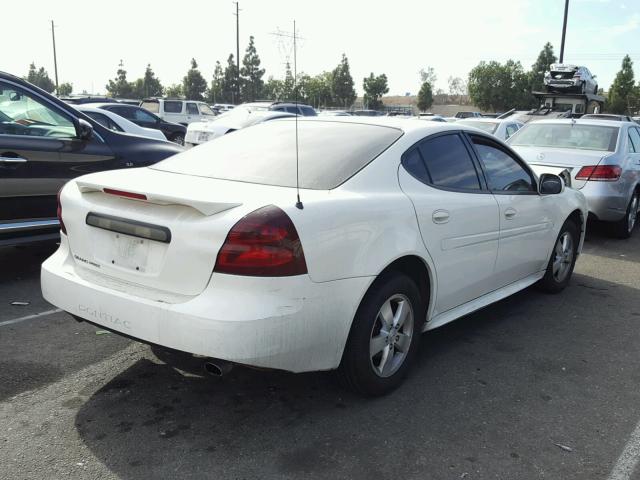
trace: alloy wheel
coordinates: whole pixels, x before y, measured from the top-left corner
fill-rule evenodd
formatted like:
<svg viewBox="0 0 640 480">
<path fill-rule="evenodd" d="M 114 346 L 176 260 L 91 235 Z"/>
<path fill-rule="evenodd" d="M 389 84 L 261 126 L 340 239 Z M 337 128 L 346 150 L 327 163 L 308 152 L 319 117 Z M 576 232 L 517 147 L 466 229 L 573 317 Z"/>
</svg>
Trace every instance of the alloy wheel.
<svg viewBox="0 0 640 480">
<path fill-rule="evenodd" d="M 573 236 L 568 232 L 564 232 L 558 239 L 554 251 L 554 257 L 552 269 L 554 279 L 559 283 L 563 282 L 569 273 L 572 263 L 574 255 Z"/>
<path fill-rule="evenodd" d="M 371 365 L 377 376 L 385 378 L 389 377 L 398 371 L 405 361 L 411 345 L 414 332 L 414 314 L 412 306 L 407 297 L 400 294 L 396 294 L 387 299 L 378 311 L 371 333 L 369 350 Z"/>
<path fill-rule="evenodd" d="M 638 213 L 639 207 L 638 195 L 634 195 L 631 201 L 628 214 L 628 220 L 627 224 L 628 228 L 628 232 L 631 233 L 635 226 Z"/>
</svg>

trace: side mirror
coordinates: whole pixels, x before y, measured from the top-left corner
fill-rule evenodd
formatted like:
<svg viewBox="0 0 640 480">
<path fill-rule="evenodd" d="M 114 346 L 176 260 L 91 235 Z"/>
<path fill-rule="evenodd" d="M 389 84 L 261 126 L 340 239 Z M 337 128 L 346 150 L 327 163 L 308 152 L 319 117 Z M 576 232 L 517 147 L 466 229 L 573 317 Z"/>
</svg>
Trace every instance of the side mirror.
<svg viewBox="0 0 640 480">
<path fill-rule="evenodd" d="M 76 125 L 76 132 L 77 136 L 80 140 L 87 141 L 91 139 L 94 131 L 93 127 L 90 123 L 83 119 L 78 119 L 78 123 Z"/>
<path fill-rule="evenodd" d="M 546 173 L 541 175 L 539 182 L 539 193 L 542 195 L 549 195 L 558 194 L 562 192 L 564 187 L 564 183 L 562 179 L 558 175 Z"/>
</svg>

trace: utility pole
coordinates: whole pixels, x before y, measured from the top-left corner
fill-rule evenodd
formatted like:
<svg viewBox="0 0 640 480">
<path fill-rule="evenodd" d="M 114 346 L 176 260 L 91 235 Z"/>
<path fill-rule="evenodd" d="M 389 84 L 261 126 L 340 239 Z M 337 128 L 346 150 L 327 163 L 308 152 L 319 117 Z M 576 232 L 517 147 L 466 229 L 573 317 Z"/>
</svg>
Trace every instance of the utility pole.
<svg viewBox="0 0 640 480">
<path fill-rule="evenodd" d="M 565 0 L 564 19 L 563 23 L 562 36 L 560 53 L 559 62 L 563 64 L 564 58 L 564 54 L 565 42 L 566 32 L 568 13 L 569 4 L 569 0 Z"/>
<path fill-rule="evenodd" d="M 57 60 L 56 50 L 55 35 L 55 29 L 54 22 L 52 19 L 51 24 L 52 36 L 53 46 L 54 68 L 55 73 L 55 77 L 56 95 L 60 94 L 59 93 L 58 86 L 58 81 Z"/>
<path fill-rule="evenodd" d="M 236 42 L 237 46 L 236 51 L 237 52 L 236 57 L 237 71 L 236 73 L 237 77 L 236 82 L 237 80 L 237 98 L 239 102 L 240 96 L 240 70 L 239 47 L 239 2 L 235 1 L 236 2 L 232 2 L 236 5 L 236 13 L 234 14 L 236 17 Z"/>
</svg>

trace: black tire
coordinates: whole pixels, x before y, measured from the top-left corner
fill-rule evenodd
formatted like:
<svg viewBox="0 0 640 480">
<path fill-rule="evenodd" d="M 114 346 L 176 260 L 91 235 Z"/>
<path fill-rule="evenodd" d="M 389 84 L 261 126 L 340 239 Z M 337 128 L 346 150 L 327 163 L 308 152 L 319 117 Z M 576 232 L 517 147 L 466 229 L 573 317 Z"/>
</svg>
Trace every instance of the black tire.
<svg viewBox="0 0 640 480">
<path fill-rule="evenodd" d="M 426 310 L 418 288 L 414 282 L 407 276 L 401 273 L 391 272 L 382 276 L 372 285 L 362 301 L 356 313 L 338 372 L 339 379 L 343 385 L 359 394 L 370 397 L 383 395 L 397 388 L 405 378 L 415 358 L 421 336 L 422 328 L 426 314 Z M 379 321 L 379 313 L 384 304 L 395 296 L 402 296 L 404 302 L 408 300 L 413 314 L 412 335 L 403 360 L 390 376 L 383 377 L 376 373 L 374 362 L 370 353 L 370 342 Z M 378 331 L 377 335 L 382 335 L 382 331 Z M 392 354 L 392 363 L 394 358 Z"/>
<path fill-rule="evenodd" d="M 563 225 L 555 241 L 544 277 L 538 282 L 537 286 L 543 291 L 554 294 L 563 291 L 570 281 L 574 269 L 577 256 L 577 250 L 580 240 L 579 228 L 573 220 L 568 219 Z M 564 271 L 564 276 L 558 276 L 556 271 L 554 271 L 554 266 L 556 261 L 561 259 L 562 255 L 557 255 L 557 246 L 565 234 L 571 235 L 571 259 L 565 259 L 560 261 L 561 267 L 565 265 L 568 269 Z"/>
<path fill-rule="evenodd" d="M 638 204 L 640 203 L 640 199 L 638 191 L 634 191 L 630 200 L 624 217 L 619 221 L 611 224 L 611 234 L 617 238 L 626 239 L 631 237 L 633 233 L 637 219 Z M 635 208 L 636 212 L 631 211 Z"/>
<path fill-rule="evenodd" d="M 184 145 L 184 141 L 185 139 L 184 134 L 180 133 L 178 133 L 171 136 L 170 141 L 175 143 L 179 145 Z"/>
</svg>

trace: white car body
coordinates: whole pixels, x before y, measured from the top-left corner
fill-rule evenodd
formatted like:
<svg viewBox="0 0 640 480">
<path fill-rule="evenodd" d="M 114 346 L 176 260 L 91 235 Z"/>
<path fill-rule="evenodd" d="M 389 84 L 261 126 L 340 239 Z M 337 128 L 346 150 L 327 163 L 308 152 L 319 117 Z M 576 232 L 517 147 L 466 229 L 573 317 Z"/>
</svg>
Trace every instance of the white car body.
<svg viewBox="0 0 640 480">
<path fill-rule="evenodd" d="M 214 119 L 216 115 L 209 105 L 201 101 L 174 99 L 153 98 L 143 100 L 140 106 L 153 113 L 166 121 L 181 124 L 186 126 L 193 122 L 204 121 Z"/>
<path fill-rule="evenodd" d="M 164 134 L 159 130 L 147 128 L 139 126 L 132 122 L 113 112 L 94 107 L 90 107 L 80 104 L 73 107 L 89 116 L 102 125 L 112 130 L 123 132 L 128 134 L 163 140 L 167 140 Z"/>
<path fill-rule="evenodd" d="M 62 233 L 60 247 L 42 266 L 42 289 L 45 300 L 78 317 L 144 341 L 192 353 L 248 365 L 299 372 L 338 368 L 356 312 L 366 293 L 383 272 L 408 262 L 420 270 L 428 305 L 423 331 L 435 328 L 532 285 L 543 277 L 560 228 L 571 215 L 587 218 L 583 194 L 568 188 L 555 195 L 455 191 L 426 185 L 407 171 L 400 161 L 420 141 L 453 134 L 459 142 L 469 134 L 496 143 L 489 136 L 454 124 L 377 118 L 299 120 L 301 162 L 310 151 L 333 166 L 323 172 L 321 162 L 300 163 L 300 179 L 319 174 L 321 188 L 300 188 L 301 208 L 296 207 L 294 135 L 293 119 L 260 124 L 175 156 L 150 168 L 94 173 L 70 181 L 60 193 L 62 218 L 68 234 Z M 298 234 L 307 272 L 292 276 L 247 276 L 219 272 L 217 265 L 231 228 L 266 206 L 275 206 L 289 218 Z M 286 187 L 210 177 L 202 169 L 222 169 L 236 175 L 236 165 L 254 162 L 268 152 L 270 163 L 284 154 L 261 147 L 268 139 L 286 144 Z M 138 228 L 171 235 L 169 243 L 145 239 L 86 224 L 90 213 L 121 218 Z M 339 171 L 346 161 L 366 155 L 368 163 L 343 181 Z M 344 132 L 344 138 L 358 139 L 356 152 L 343 142 L 334 142 L 325 132 Z M 380 153 L 369 145 L 392 134 L 394 140 Z M 339 184 L 327 189 L 324 185 L 326 174 L 341 179 Z M 579 253 L 584 236 L 584 220 L 576 244 Z M 324 153 L 328 146 L 335 147 L 338 159 Z M 267 162 L 268 174 L 283 168 Z M 237 152 L 233 159 L 219 152 Z M 144 195 L 146 200 L 127 197 Z"/>
<path fill-rule="evenodd" d="M 213 140 L 231 132 L 267 121 L 283 118 L 292 117 L 296 115 L 285 112 L 264 110 L 254 111 L 248 109 L 241 106 L 219 116 L 214 120 L 203 122 L 195 122 L 188 125 L 185 137 L 185 147 L 192 147 Z"/>
<path fill-rule="evenodd" d="M 456 122 L 459 124 L 477 128 L 493 135 L 500 140 L 505 141 L 512 135 L 525 125 L 522 122 L 507 118 L 508 119 L 486 118 L 470 118 L 466 119 L 461 119 Z"/>
</svg>

